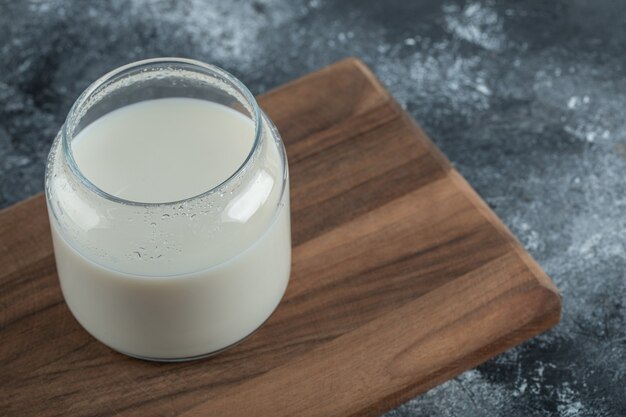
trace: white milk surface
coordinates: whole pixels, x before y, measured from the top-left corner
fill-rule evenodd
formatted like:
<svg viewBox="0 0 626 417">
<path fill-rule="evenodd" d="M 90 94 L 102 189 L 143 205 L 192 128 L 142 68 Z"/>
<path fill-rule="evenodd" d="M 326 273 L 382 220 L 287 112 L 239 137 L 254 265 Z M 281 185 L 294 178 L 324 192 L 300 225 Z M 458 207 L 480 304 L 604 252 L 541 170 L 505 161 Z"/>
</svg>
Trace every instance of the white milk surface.
<svg viewBox="0 0 626 417">
<path fill-rule="evenodd" d="M 175 201 L 195 196 L 218 185 L 230 177 L 245 160 L 252 148 L 255 131 L 252 121 L 240 113 L 225 106 L 202 100 L 182 98 L 170 98 L 141 102 L 113 111 L 86 127 L 71 143 L 75 160 L 85 177 L 106 192 L 121 198 L 140 202 L 157 203 Z"/>
<path fill-rule="evenodd" d="M 214 352 L 239 341 L 260 326 L 277 306 L 286 288 L 290 270 L 290 232 L 289 197 L 287 189 L 284 202 L 269 223 L 266 217 L 247 217 L 248 222 L 266 222 L 250 226 L 252 230 L 265 230 L 253 239 L 245 234 L 220 235 L 221 239 L 209 242 L 193 232 L 185 237 L 185 249 L 177 255 L 177 264 L 193 258 L 195 272 L 178 274 L 173 270 L 158 275 L 123 272 L 94 262 L 86 251 L 77 250 L 65 239 L 52 215 L 52 233 L 60 281 L 67 304 L 79 322 L 95 337 L 112 348 L 131 355 L 155 359 L 175 359 L 188 358 Z M 151 203 L 169 202 L 196 196 L 226 181 L 247 158 L 254 140 L 254 127 L 252 121 L 239 113 L 224 106 L 196 99 L 169 98 L 136 103 L 111 112 L 86 127 L 72 142 L 74 159 L 85 177 L 106 192 L 123 199 Z M 218 252 L 228 246 L 245 248 L 240 253 L 216 265 L 207 264 L 205 268 L 197 268 L 198 253 Z M 263 171 L 266 186 L 279 186 L 283 172 Z M 280 167 L 280 154 L 276 143 L 268 136 L 268 142 L 272 148 L 268 153 L 274 167 Z M 107 233 L 96 239 L 100 248 L 115 247 L 119 242 L 106 240 Z M 175 228 L 177 223 L 162 222 L 158 228 Z M 99 233 L 96 227 L 84 233 Z"/>
</svg>

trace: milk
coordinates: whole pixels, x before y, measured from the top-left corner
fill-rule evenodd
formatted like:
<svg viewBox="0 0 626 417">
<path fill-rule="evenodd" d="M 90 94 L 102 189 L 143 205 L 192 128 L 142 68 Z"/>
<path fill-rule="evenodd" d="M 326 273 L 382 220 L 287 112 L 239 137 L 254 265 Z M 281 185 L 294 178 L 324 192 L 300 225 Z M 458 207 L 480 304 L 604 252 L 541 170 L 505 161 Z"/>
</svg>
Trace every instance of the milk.
<svg viewBox="0 0 626 417">
<path fill-rule="evenodd" d="M 68 306 L 78 321 L 95 337 L 112 348 L 127 354 L 148 359 L 171 360 L 196 357 L 217 351 L 237 342 L 257 329 L 277 306 L 286 288 L 290 270 L 290 227 L 288 186 L 282 194 L 281 148 L 278 142 L 268 134 L 262 151 L 268 162 L 263 169 L 250 172 L 250 179 L 233 193 L 234 197 L 224 196 L 224 207 L 220 214 L 221 226 L 214 230 L 202 220 L 202 204 L 179 214 L 166 211 L 158 221 L 135 219 L 124 211 L 117 224 L 115 210 L 103 210 L 109 217 L 99 217 L 89 213 L 89 207 L 71 207 L 71 196 L 65 199 L 64 213 L 74 210 L 86 218 L 82 232 L 72 235 L 51 215 L 51 227 L 61 287 Z M 81 131 L 71 143 L 74 158 L 82 174 L 103 191 L 119 198 L 144 203 L 165 203 L 186 199 L 204 193 L 228 180 L 247 159 L 253 146 L 255 127 L 251 120 L 240 113 L 219 104 L 189 98 L 169 98 L 141 102 L 118 109 L 100 118 Z M 157 243 L 148 247 L 143 240 Z"/>
</svg>

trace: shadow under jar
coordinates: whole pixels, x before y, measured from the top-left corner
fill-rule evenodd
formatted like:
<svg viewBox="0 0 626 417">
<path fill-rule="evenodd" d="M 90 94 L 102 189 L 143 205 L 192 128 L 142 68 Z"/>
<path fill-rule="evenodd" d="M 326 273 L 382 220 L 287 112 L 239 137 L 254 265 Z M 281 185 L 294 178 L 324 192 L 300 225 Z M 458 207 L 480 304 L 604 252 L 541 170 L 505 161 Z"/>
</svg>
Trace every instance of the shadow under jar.
<svg viewBox="0 0 626 417">
<path fill-rule="evenodd" d="M 288 169 L 285 151 L 277 130 L 242 83 L 224 70 L 196 61 L 174 58 L 139 61 L 114 70 L 92 84 L 76 101 L 50 151 L 46 173 L 46 194 L 58 274 L 65 301 L 80 324 L 99 341 L 118 351 L 138 358 L 161 361 L 187 360 L 212 354 L 237 343 L 260 327 L 277 307 L 289 280 L 291 253 Z"/>
</svg>

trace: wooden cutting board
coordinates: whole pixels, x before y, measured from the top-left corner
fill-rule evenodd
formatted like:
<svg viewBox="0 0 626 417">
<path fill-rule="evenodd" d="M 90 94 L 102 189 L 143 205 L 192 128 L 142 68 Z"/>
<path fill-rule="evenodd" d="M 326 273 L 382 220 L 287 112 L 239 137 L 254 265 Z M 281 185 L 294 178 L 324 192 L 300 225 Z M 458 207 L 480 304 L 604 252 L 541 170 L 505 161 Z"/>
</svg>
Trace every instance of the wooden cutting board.
<svg viewBox="0 0 626 417">
<path fill-rule="evenodd" d="M 276 123 L 287 145 L 292 182 L 293 275 L 283 302 L 264 327 L 243 343 L 214 357 L 189 363 L 161 364 L 131 359 L 112 351 L 88 335 L 73 318 L 65 304 L 58 285 L 43 194 L 0 212 L 0 414 L 4 416 L 331 416 L 377 415 L 525 340 L 558 323 L 561 298 L 552 282 L 501 222 L 359 60 L 347 59 L 262 95 L 258 101 Z"/>
</svg>

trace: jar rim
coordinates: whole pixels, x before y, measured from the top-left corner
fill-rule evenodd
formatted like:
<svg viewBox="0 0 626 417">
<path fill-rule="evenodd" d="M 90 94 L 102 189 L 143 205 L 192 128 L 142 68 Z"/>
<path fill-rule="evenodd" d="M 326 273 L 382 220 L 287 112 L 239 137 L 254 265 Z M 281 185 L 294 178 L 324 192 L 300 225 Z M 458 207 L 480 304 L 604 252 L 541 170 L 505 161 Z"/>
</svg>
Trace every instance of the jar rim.
<svg viewBox="0 0 626 417">
<path fill-rule="evenodd" d="M 136 61 L 122 66 L 108 72 L 89 85 L 74 102 L 62 127 L 61 131 L 63 152 L 69 167 L 72 172 L 84 186 L 101 197 L 119 204 L 147 207 L 166 206 L 181 204 L 213 194 L 232 181 L 250 165 L 256 152 L 260 147 L 262 136 L 262 113 L 253 95 L 243 83 L 233 75 L 222 68 L 193 59 L 174 57 L 161 57 Z M 255 126 L 255 134 L 253 143 L 247 157 L 241 164 L 230 176 L 220 183 L 201 193 L 180 200 L 161 202 L 142 202 L 122 198 L 106 192 L 84 175 L 75 160 L 68 136 L 67 125 L 74 120 L 80 107 L 102 86 L 106 83 L 125 73 L 135 71 L 140 68 L 163 64 L 176 65 L 183 65 L 212 75 L 216 75 L 224 79 L 238 90 L 250 106 Z"/>
</svg>

